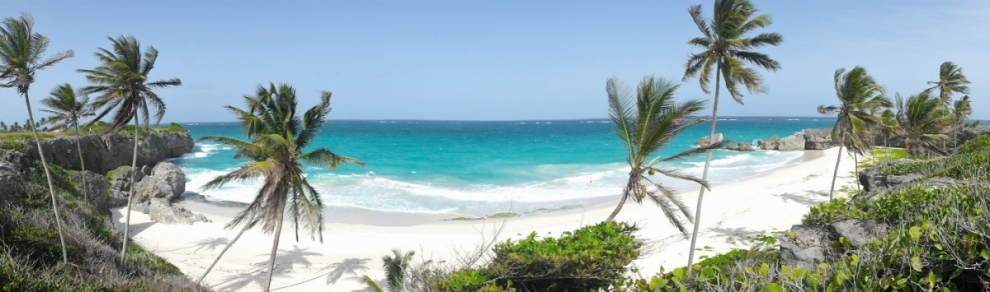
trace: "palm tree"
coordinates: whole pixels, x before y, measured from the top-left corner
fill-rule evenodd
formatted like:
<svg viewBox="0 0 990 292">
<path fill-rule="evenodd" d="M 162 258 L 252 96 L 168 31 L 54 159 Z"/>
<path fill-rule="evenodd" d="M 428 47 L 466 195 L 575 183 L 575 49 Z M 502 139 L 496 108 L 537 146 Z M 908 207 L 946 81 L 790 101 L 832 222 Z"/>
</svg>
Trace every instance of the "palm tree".
<svg viewBox="0 0 990 292">
<path fill-rule="evenodd" d="M 941 130 L 949 123 L 950 115 L 942 104 L 940 99 L 933 97 L 928 91 L 924 91 L 916 95 L 909 97 L 905 105 L 899 106 L 904 109 L 903 120 L 901 124 L 905 138 L 905 144 L 908 154 L 915 153 L 922 149 L 942 155 L 947 153 L 940 148 L 937 142 L 943 141 L 945 137 Z"/>
<path fill-rule="evenodd" d="M 29 118 L 27 124 L 32 131 L 46 177 L 51 197 L 62 249 L 63 263 L 68 263 L 65 241 L 51 174 L 36 129 L 33 125 L 33 115 L 29 98 L 29 87 L 34 81 L 34 74 L 38 71 L 46 69 L 75 54 L 71 51 L 62 52 L 48 58 L 42 57 L 49 44 L 49 39 L 41 34 L 33 32 L 33 18 L 27 14 L 22 14 L 20 18 L 6 18 L 0 28 L 0 80 L 5 80 L 0 87 L 16 87 L 18 93 L 24 97 Z"/>
<path fill-rule="evenodd" d="M 950 61 L 946 61 L 940 65 L 939 76 L 939 81 L 929 81 L 928 84 L 933 85 L 924 91 L 931 94 L 931 91 L 937 91 L 943 106 L 947 108 L 952 104 L 951 94 L 955 93 L 968 94 L 969 92 L 968 84 L 970 83 L 963 73 L 961 67 L 955 64 Z M 955 140 L 955 133 L 956 129 L 951 129 L 954 131 L 952 139 Z M 943 148 L 945 146 L 943 141 Z"/>
<path fill-rule="evenodd" d="M 886 108 L 880 115 L 878 121 L 881 127 L 880 133 L 883 137 L 886 156 L 885 160 L 890 158 L 890 149 L 888 144 L 890 137 L 901 135 L 900 120 L 896 112 L 889 108 Z M 900 99 L 899 93 L 896 97 Z"/>
<path fill-rule="evenodd" d="M 969 96 L 965 95 L 960 99 L 953 102 L 952 112 L 953 118 L 953 128 L 955 131 L 952 138 L 955 143 L 954 148 L 958 146 L 958 130 L 970 126 L 966 124 L 966 121 L 972 113 L 971 101 Z"/>
<path fill-rule="evenodd" d="M 831 201 L 833 196 L 835 183 L 837 176 L 843 145 L 851 152 L 861 154 L 865 153 L 870 147 L 869 129 L 878 124 L 877 117 L 870 113 L 870 109 L 876 107 L 884 100 L 883 96 L 884 92 L 883 87 L 877 84 L 864 68 L 858 66 L 848 72 L 843 68 L 837 69 L 834 75 L 834 85 L 840 104 L 831 106 L 819 105 L 818 110 L 820 114 L 830 114 L 837 113 L 837 119 L 831 134 L 833 139 L 840 145 L 835 169 L 829 195 Z"/>
<path fill-rule="evenodd" d="M 646 77 L 639 85 L 634 100 L 615 78 L 610 78 L 606 84 L 609 106 L 609 115 L 615 128 L 614 132 L 623 143 L 627 152 L 627 160 L 631 168 L 628 181 L 620 201 L 606 221 L 613 221 L 628 199 L 641 204 L 644 198 L 648 198 L 660 207 L 667 219 L 683 233 L 687 234 L 684 223 L 677 213 L 681 213 L 688 222 L 694 222 L 689 209 L 673 191 L 650 177 L 658 173 L 673 178 L 694 181 L 707 188 L 708 184 L 705 180 L 667 168 L 663 168 L 660 164 L 680 159 L 724 146 L 725 142 L 718 142 L 663 158 L 658 157 L 650 159 L 667 145 L 679 134 L 688 128 L 701 122 L 701 119 L 690 118 L 703 109 L 704 101 L 690 100 L 675 104 L 674 93 L 679 86 L 661 78 Z M 649 190 L 647 185 L 652 185 L 656 190 Z"/>
<path fill-rule="evenodd" d="M 386 277 L 386 283 L 389 291 L 394 292 L 400 292 L 402 289 L 407 269 L 415 253 L 410 251 L 403 253 L 398 249 L 392 249 L 393 255 L 385 255 L 382 259 Z M 374 280 L 365 275 L 364 280 L 371 289 L 377 292 L 385 292 Z"/>
<path fill-rule="evenodd" d="M 224 144 L 236 149 L 235 158 L 248 158 L 250 162 L 229 173 L 215 178 L 203 186 L 203 190 L 223 187 L 226 183 L 264 178 L 263 184 L 252 203 L 243 211 L 238 214 L 225 227 L 229 229 L 243 223 L 244 227 L 234 240 L 229 243 L 199 280 L 203 279 L 231 245 L 247 230 L 261 222 L 264 233 L 274 233 L 274 241 L 272 246 L 266 291 L 270 288 L 273 271 L 284 216 L 287 211 L 295 227 L 297 242 L 300 222 L 309 230 L 311 236 L 316 235 L 323 241 L 322 232 L 324 227 L 323 206 L 319 193 L 309 184 L 302 170 L 302 163 L 321 164 L 333 169 L 343 163 L 365 164 L 353 158 L 338 155 L 323 147 L 316 148 L 308 152 L 304 151 L 315 138 L 316 134 L 326 122 L 326 117 L 330 111 L 331 92 L 322 92 L 319 104 L 306 111 L 301 118 L 296 115 L 297 102 L 294 88 L 286 84 L 270 85 L 269 89 L 259 85 L 256 96 L 245 96 L 248 110 L 227 106 L 244 125 L 250 142 L 229 137 L 209 136 L 199 138 Z"/>
<path fill-rule="evenodd" d="M 58 86 L 52 90 L 49 97 L 40 101 L 48 108 L 41 111 L 52 114 L 51 118 L 48 120 L 54 130 L 66 130 L 74 126 L 77 138 L 77 150 L 79 154 L 79 161 L 81 171 L 85 172 L 85 168 L 84 157 L 82 153 L 79 126 L 79 118 L 88 117 L 94 115 L 93 109 L 88 106 L 88 96 L 84 95 L 77 96 L 75 90 L 67 83 Z M 83 189 L 86 190 L 86 185 L 85 176 L 83 176 Z M 84 192 L 84 201 L 88 201 L 88 194 Z"/>
<path fill-rule="evenodd" d="M 774 72 L 780 69 L 780 63 L 764 54 L 752 50 L 766 46 L 776 46 L 782 43 L 783 39 L 779 33 L 761 33 L 748 38 L 747 34 L 758 28 L 765 28 L 773 23 L 769 15 L 754 15 L 759 11 L 747 0 L 716 0 L 714 4 L 713 18 L 709 20 L 702 17 L 701 4 L 689 7 L 689 13 L 702 35 L 688 41 L 689 45 L 700 47 L 704 51 L 690 55 L 685 67 L 684 81 L 697 76 L 702 90 L 707 94 L 711 93 L 708 84 L 713 72 L 715 76 L 715 90 L 711 121 L 710 137 L 714 138 L 716 132 L 717 112 L 719 103 L 720 83 L 724 82 L 725 87 L 736 102 L 743 104 L 743 95 L 738 89 L 738 85 L 743 85 L 751 94 L 764 93 L 763 80 L 759 73 L 751 67 L 747 67 L 746 63 Z M 688 267 L 692 266 L 699 224 L 695 222 L 690 246 Z M 700 221 L 703 197 L 706 188 L 700 188 L 694 220 Z M 707 180 L 712 154 L 709 150 L 703 170 L 702 180 Z"/>
<path fill-rule="evenodd" d="M 148 75 L 154 66 L 158 56 L 158 51 L 149 45 L 143 55 L 138 41 L 132 36 L 121 36 L 116 39 L 107 37 L 113 44 L 112 51 L 100 47 L 95 55 L 101 63 L 100 67 L 90 70 L 81 69 L 76 71 L 86 74 L 86 79 L 93 84 L 83 88 L 83 92 L 89 94 L 99 94 L 91 106 L 95 109 L 99 109 L 100 113 L 88 124 L 91 125 L 100 120 L 110 112 L 115 110 L 112 124 L 108 132 L 117 130 L 133 119 L 134 125 L 134 143 L 132 169 L 136 169 L 137 164 L 139 131 L 139 118 L 143 118 L 147 130 L 149 122 L 149 107 L 155 109 L 156 124 L 164 116 L 165 104 L 153 90 L 177 86 L 181 86 L 181 81 L 177 78 L 155 81 L 148 81 Z M 124 262 L 128 243 L 131 203 L 134 193 L 135 177 L 132 171 L 130 194 L 128 200 L 120 261 Z"/>
</svg>

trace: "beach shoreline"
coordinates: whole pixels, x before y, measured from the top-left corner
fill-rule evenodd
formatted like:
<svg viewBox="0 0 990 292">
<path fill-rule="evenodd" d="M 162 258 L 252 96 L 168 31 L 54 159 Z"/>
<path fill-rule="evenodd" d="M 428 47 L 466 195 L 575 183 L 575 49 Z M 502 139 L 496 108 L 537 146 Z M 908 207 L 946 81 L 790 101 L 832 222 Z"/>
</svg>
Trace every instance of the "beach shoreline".
<svg viewBox="0 0 990 292">
<path fill-rule="evenodd" d="M 330 207 L 322 244 L 301 230 L 298 243 L 290 224 L 283 231 L 272 288 L 281 291 L 325 290 L 350 291 L 365 289 L 361 279 L 365 274 L 377 280 L 383 278 L 380 258 L 394 248 L 416 251 L 418 259 L 454 261 L 459 253 L 475 247 L 484 238 L 492 239 L 493 230 L 502 220 L 443 221 L 450 215 L 388 212 Z M 697 257 L 707 256 L 737 248 L 749 248 L 746 238 L 798 224 L 810 206 L 827 200 L 837 148 L 825 150 L 808 150 L 800 157 L 782 166 L 745 180 L 715 185 L 706 195 L 702 215 Z M 134 242 L 171 262 L 190 278 L 197 279 L 239 229 L 229 230 L 222 228 L 239 209 L 184 199 L 177 204 L 207 217 L 213 222 L 188 225 L 168 225 L 151 222 L 146 214 L 132 213 L 132 233 Z M 653 204 L 626 203 L 616 220 L 636 223 L 640 229 L 635 235 L 645 242 L 641 257 L 633 262 L 643 276 L 658 272 L 661 266 L 667 270 L 686 264 L 689 240 L 672 227 Z M 203 283 L 215 290 L 260 290 L 265 280 L 265 268 L 273 237 L 256 229 L 247 232 L 230 249 Z M 519 239 L 534 232 L 539 236 L 559 236 L 562 232 L 603 221 L 615 207 L 620 189 L 614 197 L 585 207 L 553 212 L 544 212 L 508 219 L 496 240 Z M 840 166 L 838 188 L 855 181 L 849 174 L 853 169 L 852 159 L 844 159 Z M 697 197 L 696 189 L 679 193 L 683 201 L 694 209 Z M 114 209 L 114 220 L 121 222 L 120 209 Z"/>
</svg>

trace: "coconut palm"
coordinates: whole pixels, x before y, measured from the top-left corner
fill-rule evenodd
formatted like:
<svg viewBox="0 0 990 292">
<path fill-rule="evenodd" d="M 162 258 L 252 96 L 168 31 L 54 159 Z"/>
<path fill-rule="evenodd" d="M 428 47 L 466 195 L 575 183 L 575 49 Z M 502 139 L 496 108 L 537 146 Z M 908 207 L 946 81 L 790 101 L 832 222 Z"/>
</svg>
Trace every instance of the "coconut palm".
<svg viewBox="0 0 990 292">
<path fill-rule="evenodd" d="M 74 55 L 72 51 L 61 52 L 47 58 L 43 56 L 49 44 L 49 38 L 33 31 L 33 18 L 27 14 L 23 14 L 18 18 L 6 18 L 0 28 L 0 81 L 0 87 L 14 87 L 24 98 L 28 114 L 28 119 L 26 124 L 32 131 L 48 184 L 60 239 L 64 264 L 68 263 L 67 254 L 61 220 L 58 209 L 52 178 L 40 140 L 33 122 L 34 120 L 29 97 L 29 89 L 34 80 L 34 73 L 46 69 Z"/>
<path fill-rule="evenodd" d="M 674 93 L 679 86 L 661 78 L 645 77 L 637 89 L 635 99 L 622 87 L 618 80 L 611 78 L 607 81 L 606 87 L 609 105 L 609 115 L 615 128 L 614 132 L 623 143 L 627 152 L 626 159 L 631 168 L 628 181 L 619 203 L 606 221 L 613 221 L 628 199 L 640 204 L 646 197 L 659 206 L 668 220 L 683 233 L 687 234 L 684 221 L 693 222 L 689 209 L 673 191 L 651 177 L 657 173 L 673 178 L 693 181 L 707 188 L 708 184 L 705 180 L 670 169 L 662 167 L 662 164 L 721 147 L 725 142 L 714 143 L 683 152 L 664 158 L 658 157 L 650 159 L 666 146 L 680 133 L 702 120 L 690 118 L 703 109 L 704 101 L 690 100 L 674 104 Z M 684 220 L 677 214 L 684 215 Z M 651 185 L 655 190 L 650 190 Z"/>
<path fill-rule="evenodd" d="M 817 110 L 822 114 L 837 114 L 837 119 L 831 134 L 833 139 L 840 145 L 835 169 L 829 195 L 831 201 L 833 196 L 843 145 L 851 152 L 862 154 L 869 149 L 870 140 L 869 129 L 879 124 L 876 117 L 868 111 L 884 100 L 883 96 L 884 90 L 862 67 L 858 66 L 848 72 L 843 68 L 837 69 L 834 75 L 834 85 L 840 104 L 830 106 L 820 105 Z"/>
<path fill-rule="evenodd" d="M 958 146 L 958 130 L 971 126 L 975 126 L 975 124 L 971 125 L 967 125 L 966 121 L 972 113 L 971 101 L 969 96 L 965 95 L 960 99 L 953 102 L 952 112 L 953 118 L 953 129 L 955 130 L 952 137 L 955 142 L 954 148 Z"/>
<path fill-rule="evenodd" d="M 710 135 L 712 142 L 716 132 L 717 112 L 719 103 L 720 83 L 724 83 L 725 87 L 736 102 L 743 104 L 743 95 L 737 87 L 742 84 L 752 94 L 765 92 L 762 76 L 751 67 L 746 66 L 748 63 L 772 72 L 780 70 L 780 63 L 764 54 L 752 50 L 767 46 L 776 46 L 782 43 L 783 39 L 779 33 L 761 33 L 750 38 L 746 35 L 758 28 L 764 28 L 772 24 L 770 16 L 765 14 L 757 15 L 758 10 L 747 0 L 716 0 L 714 4 L 713 16 L 710 20 L 702 16 L 701 5 L 694 5 L 689 8 L 689 13 L 702 35 L 687 41 L 691 45 L 699 47 L 704 51 L 690 55 L 687 62 L 683 82 L 697 76 L 702 90 L 708 95 L 711 75 L 715 74 L 715 90 L 713 101 Z M 688 267 L 692 266 L 699 224 L 695 223 L 690 246 Z M 700 220 L 705 188 L 700 188 L 694 220 Z M 703 170 L 702 179 L 707 180 L 712 154 L 709 150 Z"/>
<path fill-rule="evenodd" d="M 401 292 L 408 267 L 415 253 L 410 251 L 403 253 L 398 249 L 392 249 L 392 255 L 385 255 L 382 259 L 386 277 L 387 291 L 396 292 Z M 364 280 L 371 289 L 377 292 L 382 292 L 386 291 L 372 279 L 365 275 Z"/>
<path fill-rule="evenodd" d="M 274 241 L 272 246 L 266 290 L 270 287 L 278 245 L 285 214 L 288 213 L 295 228 L 297 242 L 300 224 L 309 231 L 311 237 L 318 235 L 323 242 L 322 232 L 324 227 L 322 200 L 316 189 L 309 184 L 303 172 L 302 163 L 319 164 L 333 169 L 343 163 L 364 164 L 353 158 L 337 155 L 327 148 L 319 147 L 308 152 L 304 151 L 315 138 L 317 133 L 323 126 L 330 111 L 331 92 L 322 92 L 319 104 L 306 111 L 301 117 L 296 115 L 297 102 L 294 88 L 286 84 L 279 85 L 271 84 L 269 89 L 259 85 L 256 96 L 245 96 L 248 106 L 247 110 L 227 106 L 245 126 L 249 141 L 226 137 L 208 136 L 199 138 L 228 145 L 236 150 L 235 158 L 251 159 L 248 163 L 229 173 L 215 178 L 203 186 L 203 190 L 219 188 L 228 183 L 263 178 L 263 184 L 251 204 L 243 211 L 239 213 L 225 226 L 229 229 L 244 223 L 241 231 L 218 256 L 199 281 L 205 277 L 227 249 L 247 230 L 260 223 L 265 234 L 274 233 Z"/>
<path fill-rule="evenodd" d="M 47 120 L 52 126 L 52 130 L 66 130 L 74 127 L 76 133 L 77 149 L 79 156 L 80 170 L 85 171 L 84 157 L 82 153 L 79 126 L 79 119 L 94 115 L 93 110 L 88 105 L 89 96 L 83 95 L 77 95 L 71 85 L 66 83 L 58 86 L 49 94 L 51 95 L 40 102 L 48 108 L 40 110 L 53 115 Z M 86 186 L 85 176 L 83 176 L 83 190 L 87 189 Z M 88 202 L 88 194 L 83 191 L 84 200 Z"/>
<path fill-rule="evenodd" d="M 905 146 L 908 154 L 918 153 L 925 149 L 929 154 L 933 152 L 942 155 L 948 154 L 938 146 L 939 142 L 944 141 L 945 137 L 942 131 L 946 125 L 951 123 L 950 119 L 951 115 L 942 104 L 940 99 L 931 95 L 928 91 L 924 91 L 916 95 L 909 97 L 906 103 L 900 106 L 904 110 L 901 125 L 905 139 Z"/>
<path fill-rule="evenodd" d="M 959 66 L 950 61 L 946 61 L 940 65 L 939 78 L 937 81 L 929 81 L 928 84 L 932 86 L 926 89 L 926 94 L 936 90 L 943 106 L 947 108 L 952 104 L 952 93 L 969 94 L 969 89 L 968 84 L 970 84 L 966 77 Z M 954 131 L 952 136 L 954 141 L 955 129 L 951 129 Z M 943 148 L 945 146 L 943 141 Z"/>
<path fill-rule="evenodd" d="M 130 121 L 134 121 L 134 145 L 132 163 L 132 170 L 137 168 L 139 129 L 139 119 L 143 119 L 146 130 L 150 121 L 149 107 L 155 109 L 156 124 L 165 114 L 165 104 L 153 90 L 181 86 L 181 81 L 177 78 L 155 81 L 148 81 L 148 74 L 153 69 L 159 53 L 153 46 L 148 46 L 143 55 L 138 41 L 132 36 L 121 36 L 116 39 L 108 37 L 112 44 L 112 51 L 101 48 L 94 54 L 100 62 L 100 66 L 92 70 L 81 69 L 76 71 L 86 74 L 86 79 L 92 84 L 83 88 L 83 92 L 89 94 L 99 94 L 91 106 L 100 112 L 88 125 L 92 125 L 114 110 L 111 127 L 107 131 L 115 131 L 125 126 Z M 120 261 L 125 261 L 128 242 L 131 204 L 134 193 L 135 177 L 132 171 L 130 193 L 128 200 Z"/>
<path fill-rule="evenodd" d="M 901 135 L 901 131 L 899 119 L 897 113 L 891 109 L 888 108 L 883 110 L 880 115 L 878 120 L 881 129 L 879 133 L 883 136 L 886 159 L 890 157 L 889 139 L 892 137 Z M 897 98 L 900 98 L 898 94 Z"/>
</svg>

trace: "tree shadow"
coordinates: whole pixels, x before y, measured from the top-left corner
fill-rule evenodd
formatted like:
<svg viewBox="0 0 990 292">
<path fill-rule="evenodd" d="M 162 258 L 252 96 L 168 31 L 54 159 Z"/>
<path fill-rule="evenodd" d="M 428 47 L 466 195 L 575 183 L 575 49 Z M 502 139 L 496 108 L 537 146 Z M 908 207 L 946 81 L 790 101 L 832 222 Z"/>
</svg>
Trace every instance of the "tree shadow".
<svg viewBox="0 0 990 292">
<path fill-rule="evenodd" d="M 781 194 L 776 194 L 772 195 L 778 197 L 785 202 L 792 202 L 800 204 L 807 206 L 811 206 L 820 203 L 820 201 L 813 198 L 793 193 L 779 193 Z M 820 195 L 815 193 L 811 194 Z M 810 193 L 812 191 L 807 191 Z"/>
<path fill-rule="evenodd" d="M 265 257 L 265 260 L 251 264 L 254 268 L 249 272 L 232 275 L 227 277 L 215 286 L 222 290 L 239 290 L 253 283 L 255 283 L 262 287 L 267 283 L 267 276 L 270 252 L 258 255 Z M 277 252 L 273 275 L 273 283 L 278 278 L 287 278 L 290 276 L 292 267 L 297 265 L 312 266 L 312 263 L 306 258 L 312 256 L 322 256 L 322 253 L 313 252 L 302 249 L 296 246 L 289 250 L 281 249 Z M 299 284 L 299 283 L 291 285 L 272 289 L 273 290 L 281 289 Z"/>
<path fill-rule="evenodd" d="M 268 272 L 267 268 L 258 268 L 251 271 L 243 273 L 229 275 L 216 285 L 218 291 L 236 291 L 241 290 L 253 283 L 258 285 L 260 287 L 266 287 Z M 276 269 L 273 274 L 273 282 L 279 278 L 287 278 L 290 276 L 278 270 L 278 265 Z"/>
<path fill-rule="evenodd" d="M 322 254 L 320 253 L 308 251 L 308 249 L 302 249 L 297 246 L 293 246 L 293 249 L 289 250 L 281 249 L 277 252 L 275 263 L 276 266 L 284 266 L 287 268 L 291 268 L 299 264 L 305 267 L 309 267 L 313 264 L 306 258 L 310 256 L 322 256 Z M 266 267 L 269 265 L 269 260 L 265 260 L 254 264 L 255 266 Z M 259 254 L 259 256 L 270 257 L 271 253 L 265 253 L 263 254 Z"/>
<path fill-rule="evenodd" d="M 230 240 L 224 237 L 217 237 L 213 238 L 206 238 L 196 242 L 194 246 L 197 248 L 193 252 L 199 252 L 200 250 L 207 249 L 211 251 L 216 249 L 217 247 L 224 246 L 229 244 Z"/>
<path fill-rule="evenodd" d="M 826 197 L 830 194 L 826 191 L 820 190 L 804 190 L 809 194 L 817 195 L 822 196 L 826 196 Z"/>
<path fill-rule="evenodd" d="M 762 234 L 764 231 L 754 231 L 748 230 L 744 227 L 732 228 L 725 228 L 719 227 L 712 229 L 712 232 L 717 233 L 716 237 L 725 237 L 725 242 L 731 244 L 740 241 L 746 240 L 751 237 Z"/>
<path fill-rule="evenodd" d="M 354 276 L 347 279 L 357 278 L 361 280 L 361 276 L 356 272 L 361 271 L 366 271 L 370 269 L 365 266 L 372 259 L 368 258 L 363 259 L 353 258 L 348 258 L 341 262 L 332 264 L 327 267 L 333 269 L 327 274 L 326 281 L 327 284 L 334 284 L 345 274 L 353 274 Z"/>
<path fill-rule="evenodd" d="M 157 223 L 155 222 L 146 222 L 144 223 L 131 224 L 130 227 L 130 232 L 129 236 L 133 238 L 135 236 Z"/>
<path fill-rule="evenodd" d="M 289 285 L 271 289 L 274 290 L 278 290 L 293 287 L 326 276 L 327 281 L 327 285 L 334 284 L 345 274 L 351 274 L 355 275 L 346 279 L 357 279 L 358 281 L 363 283 L 363 278 L 358 273 L 358 271 L 365 271 L 369 269 L 365 266 L 371 259 L 367 258 L 363 259 L 349 258 L 341 262 L 328 265 L 325 269 L 331 269 L 330 271 L 312 278 Z M 354 291 L 371 291 L 367 289 L 360 289 Z"/>
</svg>

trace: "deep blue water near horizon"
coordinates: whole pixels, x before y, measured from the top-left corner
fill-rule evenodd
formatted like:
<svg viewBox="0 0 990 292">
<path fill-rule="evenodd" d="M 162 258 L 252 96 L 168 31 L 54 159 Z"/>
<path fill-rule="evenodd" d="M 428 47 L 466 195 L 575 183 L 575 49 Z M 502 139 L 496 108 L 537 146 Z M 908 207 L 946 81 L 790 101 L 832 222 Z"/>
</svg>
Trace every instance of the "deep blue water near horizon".
<svg viewBox="0 0 990 292">
<path fill-rule="evenodd" d="M 432 121 L 398 120 L 374 121 L 330 120 L 311 146 L 329 148 L 336 153 L 357 158 L 367 163 L 366 167 L 346 165 L 332 171 L 320 166 L 307 166 L 307 178 L 323 196 L 326 205 L 389 211 L 480 215 L 508 211 L 523 213 L 542 208 L 550 209 L 583 204 L 620 193 L 628 174 L 625 153 L 608 120 L 580 120 L 520 121 Z M 233 149 L 213 142 L 197 142 L 192 152 L 172 161 L 185 170 L 188 179 L 187 190 L 203 194 L 208 200 L 249 202 L 257 192 L 260 182 L 230 185 L 218 190 L 199 191 L 199 187 L 217 175 L 231 171 L 245 162 L 233 159 Z M 752 143 L 773 135 L 786 136 L 802 129 L 831 127 L 835 118 L 763 117 L 719 117 L 718 131 L 728 139 Z M 714 153 L 710 181 L 716 184 L 740 180 L 781 166 L 801 156 L 802 152 L 755 151 L 737 152 L 719 150 Z M 227 136 L 244 139 L 243 130 L 238 122 L 223 123 L 183 123 L 195 139 L 208 135 Z M 690 149 L 698 139 L 708 134 L 710 123 L 704 122 L 685 131 L 659 154 L 666 156 Z M 700 175 L 705 158 L 703 154 L 666 165 L 686 172 Z M 660 178 L 666 184 L 676 189 L 686 190 L 698 188 L 693 183 Z"/>
</svg>

